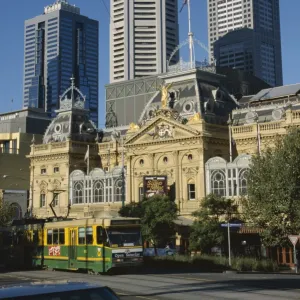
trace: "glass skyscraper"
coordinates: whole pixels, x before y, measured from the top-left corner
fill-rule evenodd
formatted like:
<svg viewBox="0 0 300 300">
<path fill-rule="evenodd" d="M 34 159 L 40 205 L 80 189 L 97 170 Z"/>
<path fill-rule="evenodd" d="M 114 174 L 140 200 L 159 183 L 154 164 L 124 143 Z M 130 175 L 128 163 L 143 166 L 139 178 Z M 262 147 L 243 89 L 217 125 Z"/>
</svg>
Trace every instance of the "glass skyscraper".
<svg viewBox="0 0 300 300">
<path fill-rule="evenodd" d="M 45 7 L 44 14 L 25 21 L 24 72 L 23 106 L 41 108 L 48 112 L 50 116 L 55 117 L 55 110 L 59 108 L 59 97 L 70 85 L 70 78 L 74 76 L 76 85 L 86 97 L 86 107 L 90 112 L 90 117 L 98 127 L 98 21 L 90 19 L 87 17 L 80 15 L 80 9 L 68 3 L 67 0 L 58 0 L 53 4 Z"/>
<path fill-rule="evenodd" d="M 279 0 L 207 0 L 208 4 L 207 8 L 208 18 L 209 52 L 211 62 L 215 59 L 218 66 L 224 67 L 237 68 L 252 73 L 272 86 L 279 86 L 283 84 L 282 71 L 281 36 L 280 33 L 280 17 Z"/>
</svg>

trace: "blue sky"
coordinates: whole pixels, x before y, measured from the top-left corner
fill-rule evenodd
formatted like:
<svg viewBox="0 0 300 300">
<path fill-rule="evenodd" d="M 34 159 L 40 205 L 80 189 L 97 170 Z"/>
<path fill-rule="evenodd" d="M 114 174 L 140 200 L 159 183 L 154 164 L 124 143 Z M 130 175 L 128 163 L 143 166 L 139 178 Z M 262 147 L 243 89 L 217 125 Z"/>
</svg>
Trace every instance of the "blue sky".
<svg viewBox="0 0 300 300">
<path fill-rule="evenodd" d="M 28 19 L 43 13 L 44 6 L 53 3 L 55 0 L 1 0 L 0 19 L 0 34 L 1 38 L 0 55 L 0 89 L 1 93 L 0 97 L 0 113 L 22 108 L 23 62 L 24 32 L 24 21 Z M 284 84 L 291 84 L 300 82 L 299 76 L 300 64 L 299 47 L 300 49 L 299 30 L 299 23 L 300 0 L 281 0 L 281 27 L 283 70 Z M 70 3 L 80 7 L 82 14 L 94 19 L 99 20 L 99 43 L 100 47 L 99 64 L 99 127 L 103 127 L 105 115 L 105 94 L 104 85 L 109 82 L 109 21 L 110 17 L 103 4 L 102 0 L 69 0 Z M 206 0 L 191 0 L 192 10 L 192 29 L 196 38 L 203 43 L 207 45 L 207 29 Z M 179 14 L 180 34 L 180 42 L 184 41 L 187 37 L 187 11 L 186 9 Z M 197 45 L 195 50 L 197 60 L 200 60 L 207 56 L 205 51 Z M 185 47 L 181 54 L 185 60 L 187 57 L 188 49 Z M 109 8 L 109 0 L 103 0 L 106 4 Z M 13 104 L 10 99 L 14 99 Z M 182 0 L 179 0 L 181 6 Z"/>
</svg>

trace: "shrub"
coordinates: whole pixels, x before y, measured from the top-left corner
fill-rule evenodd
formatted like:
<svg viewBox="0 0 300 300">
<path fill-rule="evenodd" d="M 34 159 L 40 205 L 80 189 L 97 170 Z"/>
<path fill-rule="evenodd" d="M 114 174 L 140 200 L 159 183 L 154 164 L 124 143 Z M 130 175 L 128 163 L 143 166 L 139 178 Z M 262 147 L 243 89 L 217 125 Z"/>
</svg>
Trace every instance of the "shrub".
<svg viewBox="0 0 300 300">
<path fill-rule="evenodd" d="M 172 256 L 150 257 L 145 257 L 145 265 L 153 268 L 174 269 L 178 269 L 182 270 L 187 269 L 191 269 L 201 271 L 221 271 L 225 270 L 229 268 L 228 258 L 223 256 L 197 255 L 192 257 L 188 256 L 180 255 L 176 255 Z M 278 265 L 274 261 L 267 259 L 263 259 L 259 260 L 254 258 L 244 257 L 233 257 L 231 269 L 239 271 L 252 271 L 273 272 L 278 270 Z"/>
<path fill-rule="evenodd" d="M 269 272 L 273 272 L 278 270 L 278 265 L 274 261 L 267 259 L 261 259 L 242 257 L 234 257 L 232 260 L 232 268 L 238 271 L 258 271 Z"/>
</svg>

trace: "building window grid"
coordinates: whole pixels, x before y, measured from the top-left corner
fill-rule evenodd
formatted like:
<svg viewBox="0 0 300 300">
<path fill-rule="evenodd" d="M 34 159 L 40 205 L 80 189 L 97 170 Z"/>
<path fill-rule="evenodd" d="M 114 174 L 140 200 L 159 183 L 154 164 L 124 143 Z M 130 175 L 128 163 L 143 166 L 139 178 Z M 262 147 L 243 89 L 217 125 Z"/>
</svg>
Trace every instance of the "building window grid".
<svg viewBox="0 0 300 300">
<path fill-rule="evenodd" d="M 101 203 L 122 202 L 122 179 L 120 175 L 112 175 L 108 174 L 102 178 L 94 178 L 91 176 L 84 176 L 82 180 L 73 180 L 70 186 L 72 187 L 71 193 L 72 195 L 72 204 L 80 204 Z"/>
<path fill-rule="evenodd" d="M 226 197 L 242 196 L 247 194 L 247 176 L 249 171 L 248 167 L 228 166 L 224 168 L 220 168 L 208 169 L 208 193 L 211 193 Z"/>
</svg>

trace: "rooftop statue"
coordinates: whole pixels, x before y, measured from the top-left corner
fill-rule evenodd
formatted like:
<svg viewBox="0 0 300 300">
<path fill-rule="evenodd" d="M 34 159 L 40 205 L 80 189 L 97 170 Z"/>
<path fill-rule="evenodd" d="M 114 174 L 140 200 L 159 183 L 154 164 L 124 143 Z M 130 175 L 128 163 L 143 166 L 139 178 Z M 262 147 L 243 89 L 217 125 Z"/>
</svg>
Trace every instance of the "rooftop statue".
<svg viewBox="0 0 300 300">
<path fill-rule="evenodd" d="M 168 102 L 169 94 L 168 92 L 172 85 L 172 83 L 171 83 L 167 85 L 162 85 L 160 86 L 161 96 L 161 108 L 164 109 L 168 108 Z"/>
</svg>

